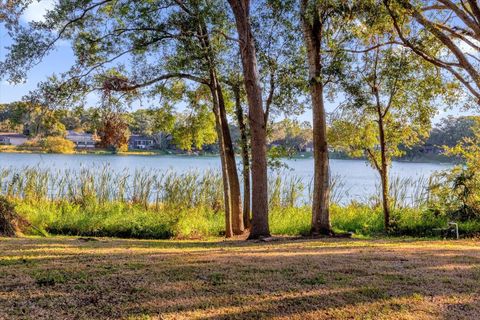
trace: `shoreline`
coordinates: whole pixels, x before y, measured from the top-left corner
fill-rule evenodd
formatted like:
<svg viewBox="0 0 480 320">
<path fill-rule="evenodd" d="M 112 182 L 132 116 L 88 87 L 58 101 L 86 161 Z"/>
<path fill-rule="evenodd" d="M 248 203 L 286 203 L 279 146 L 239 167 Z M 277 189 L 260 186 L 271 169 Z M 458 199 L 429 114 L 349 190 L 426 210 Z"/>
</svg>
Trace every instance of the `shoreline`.
<svg viewBox="0 0 480 320">
<path fill-rule="evenodd" d="M 86 151 L 78 151 L 71 153 L 53 153 L 44 151 L 32 150 L 10 150 L 0 149 L 0 154 L 25 154 L 48 155 L 64 155 L 83 156 L 87 155 L 110 156 L 159 156 L 182 157 L 200 158 L 215 157 L 219 157 L 219 154 L 211 153 L 178 153 L 163 151 L 134 151 L 120 152 L 116 153 L 104 150 Z M 406 163 L 421 163 L 448 164 L 458 164 L 458 159 L 451 159 L 444 157 L 417 157 L 412 159 L 402 158 L 393 159 L 393 162 Z M 283 157 L 280 159 L 289 160 L 301 160 L 314 159 L 312 154 L 301 153 L 291 157 Z M 363 158 L 354 158 L 339 156 L 333 154 L 328 158 L 331 160 L 362 161 L 368 162 Z M 241 155 L 237 154 L 235 155 L 238 157 Z"/>
</svg>

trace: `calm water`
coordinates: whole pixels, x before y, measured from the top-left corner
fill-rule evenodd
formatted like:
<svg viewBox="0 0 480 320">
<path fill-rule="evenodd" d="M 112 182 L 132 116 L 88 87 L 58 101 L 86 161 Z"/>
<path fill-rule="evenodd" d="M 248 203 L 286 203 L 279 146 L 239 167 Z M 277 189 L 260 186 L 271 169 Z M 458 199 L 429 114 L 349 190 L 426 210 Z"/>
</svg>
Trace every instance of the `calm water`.
<svg viewBox="0 0 480 320">
<path fill-rule="evenodd" d="M 145 156 L 131 155 L 127 156 L 99 155 L 68 155 L 46 154 L 24 154 L 0 153 L 0 167 L 12 167 L 39 166 L 43 168 L 64 169 L 75 169 L 81 166 L 96 168 L 108 165 L 114 170 L 122 170 L 126 169 L 133 170 L 138 169 L 147 170 L 152 169 L 181 171 L 190 170 L 220 169 L 220 161 L 218 157 L 169 156 Z M 340 176 L 348 190 L 348 200 L 354 199 L 362 200 L 374 194 L 379 182 L 378 175 L 364 160 L 330 160 L 332 174 Z M 417 179 L 430 176 L 433 172 L 449 168 L 451 164 L 394 162 L 391 171 L 391 177 L 412 178 Z M 289 168 L 281 173 L 286 175 L 291 174 L 301 177 L 307 183 L 311 180 L 313 172 L 313 161 L 310 157 L 306 159 L 289 159 L 284 161 Z"/>
</svg>

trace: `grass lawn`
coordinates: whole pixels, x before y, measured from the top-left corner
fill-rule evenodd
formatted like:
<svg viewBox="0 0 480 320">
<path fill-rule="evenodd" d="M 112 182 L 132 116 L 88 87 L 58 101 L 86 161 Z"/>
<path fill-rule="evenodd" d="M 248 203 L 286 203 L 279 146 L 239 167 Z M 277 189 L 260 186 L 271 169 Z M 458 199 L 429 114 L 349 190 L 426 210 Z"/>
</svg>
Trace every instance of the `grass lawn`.
<svg viewBox="0 0 480 320">
<path fill-rule="evenodd" d="M 50 238 L 32 238 L 0 239 L 0 319 L 216 319 L 220 318 L 249 319 L 263 318 L 296 319 L 480 319 L 480 242 L 476 240 L 446 241 L 388 240 L 289 240 L 261 243 L 217 240 L 209 241 L 152 241 L 105 239 L 97 241 L 82 241 L 77 238 L 54 237 Z"/>
</svg>

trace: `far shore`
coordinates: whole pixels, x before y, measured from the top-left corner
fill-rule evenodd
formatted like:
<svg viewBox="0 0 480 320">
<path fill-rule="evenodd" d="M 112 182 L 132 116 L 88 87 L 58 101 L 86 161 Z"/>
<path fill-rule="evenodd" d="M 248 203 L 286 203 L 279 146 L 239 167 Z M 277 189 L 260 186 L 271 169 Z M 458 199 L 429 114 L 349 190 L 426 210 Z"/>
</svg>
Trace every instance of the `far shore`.
<svg viewBox="0 0 480 320">
<path fill-rule="evenodd" d="M 38 150 L 29 150 L 14 148 L 10 146 L 0 146 L 0 153 L 19 154 L 40 154 L 73 155 L 94 155 L 117 156 L 168 156 L 191 157 L 217 157 L 220 155 L 216 153 L 198 151 L 186 152 L 180 152 L 173 150 L 132 150 L 120 152 L 113 152 L 105 149 L 83 150 L 77 150 L 71 153 L 54 153 Z M 450 158 L 442 155 L 433 154 L 431 155 L 424 155 L 412 158 L 405 158 L 407 157 L 393 159 L 395 162 L 418 163 L 458 163 L 458 160 L 454 158 Z M 343 154 L 334 152 L 328 157 L 332 160 L 360 160 L 365 161 L 365 158 L 361 157 L 355 158 L 346 156 Z M 313 158 L 313 152 L 301 152 L 289 157 L 283 157 L 286 159 L 309 159 Z M 237 154 L 237 158 L 241 155 Z"/>
</svg>

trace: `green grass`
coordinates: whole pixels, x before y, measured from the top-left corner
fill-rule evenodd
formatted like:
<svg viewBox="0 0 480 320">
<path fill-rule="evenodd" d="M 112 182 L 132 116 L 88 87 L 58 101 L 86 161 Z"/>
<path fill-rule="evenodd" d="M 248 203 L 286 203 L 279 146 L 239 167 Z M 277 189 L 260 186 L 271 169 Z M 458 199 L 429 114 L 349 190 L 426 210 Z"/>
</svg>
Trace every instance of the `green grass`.
<svg viewBox="0 0 480 320">
<path fill-rule="evenodd" d="M 205 238 L 224 235 L 224 211 L 214 211 L 207 207 L 182 208 L 174 206 L 146 207 L 142 205 L 119 202 L 106 202 L 102 204 L 93 201 L 86 204 L 77 204 L 66 201 L 32 201 L 14 200 L 17 212 L 28 220 L 34 226 L 28 232 L 34 234 L 52 234 L 133 238 L 156 238 L 160 239 L 173 238 Z M 352 232 L 358 236 L 375 236 L 383 234 L 383 215 L 381 209 L 359 204 L 353 204 L 346 206 L 331 205 L 331 219 L 334 232 Z M 424 236 L 438 236 L 432 231 L 436 228 L 447 227 L 447 218 L 438 216 L 427 210 L 408 208 L 394 211 L 392 217 L 395 226 L 391 235 Z M 269 217 L 271 234 L 294 236 L 308 234 L 311 223 L 311 207 L 303 207 L 271 208 Z M 459 222 L 459 227 L 461 235 L 472 235 L 480 232 L 480 221 Z"/>
<path fill-rule="evenodd" d="M 93 167 L 82 167 L 77 170 L 62 170 L 54 171 L 37 167 L 7 168 L 0 169 L 0 193 L 17 204 L 16 210 L 32 224 L 32 233 L 95 236 L 109 236 L 131 238 L 202 238 L 222 235 L 224 231 L 224 215 L 222 179 L 220 173 L 214 170 L 185 172 L 136 170 L 114 171 L 108 166 Z M 269 179 L 270 230 L 275 235 L 302 235 L 309 233 L 311 222 L 311 198 L 302 196 L 311 192 L 311 185 L 297 177 L 277 175 Z M 393 227 L 390 235 L 435 236 L 434 229 L 447 227 L 447 214 L 436 214 L 430 210 L 425 194 L 426 180 L 409 180 L 393 179 L 392 184 L 393 195 L 391 220 Z M 347 205 L 332 204 L 330 208 L 332 226 L 335 232 L 352 232 L 359 236 L 372 236 L 383 234 L 383 216 L 378 195 L 373 195 L 368 204 L 353 202 Z M 339 203 L 346 196 L 342 180 L 338 177 L 332 180 L 331 203 Z M 480 234 L 480 219 L 458 223 L 461 235 Z M 409 187 L 417 190 L 412 198 L 406 191 Z"/>
<path fill-rule="evenodd" d="M 157 238 L 162 239 L 174 237 L 183 238 L 217 236 L 221 234 L 224 226 L 222 213 L 216 213 L 208 209 L 200 207 L 196 208 L 168 208 L 156 209 L 152 208 L 146 209 L 140 205 L 131 205 L 119 202 L 108 202 L 103 204 L 91 203 L 87 205 L 73 204 L 65 201 L 57 202 L 38 201 L 32 202 L 18 201 L 16 207 L 17 212 L 28 220 L 34 227 L 30 231 L 34 233 L 45 232 L 53 234 L 95 236 L 111 236 L 129 238 Z"/>
</svg>

